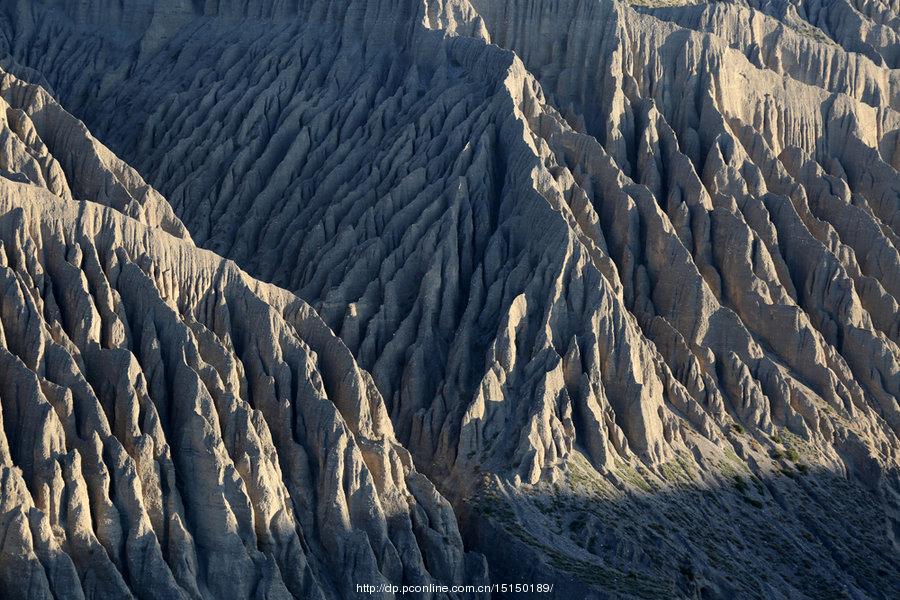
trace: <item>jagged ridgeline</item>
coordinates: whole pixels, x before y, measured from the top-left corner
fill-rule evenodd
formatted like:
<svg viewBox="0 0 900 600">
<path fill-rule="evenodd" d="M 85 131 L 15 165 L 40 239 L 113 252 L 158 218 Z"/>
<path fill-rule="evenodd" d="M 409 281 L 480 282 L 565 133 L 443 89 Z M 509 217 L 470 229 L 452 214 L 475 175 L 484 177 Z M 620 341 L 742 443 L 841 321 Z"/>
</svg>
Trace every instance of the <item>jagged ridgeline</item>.
<svg viewBox="0 0 900 600">
<path fill-rule="evenodd" d="M 351 595 L 357 581 L 430 583 L 484 578 L 483 557 L 466 558 L 451 506 L 413 466 L 409 453 L 397 442 L 382 399 L 369 374 L 360 370 L 348 350 L 306 303 L 280 288 L 254 280 L 229 261 L 193 245 L 163 199 L 86 132 L 82 124 L 59 107 L 45 91 L 0 73 L 0 133 L 3 167 L 0 179 L 0 393 L 3 434 L 0 438 L 0 594 L 4 598 L 325 598 Z"/>
<path fill-rule="evenodd" d="M 559 598 L 842 598 L 888 600 L 900 596 L 900 11 L 896 0 L 679 3 L 592 0 L 102 1 L 0 0 L 0 49 L 4 54 L 0 219 L 4 284 L 0 384 L 3 415 L 0 592 L 11 597 L 297 598 L 354 596 L 356 584 L 552 583 Z"/>
</svg>

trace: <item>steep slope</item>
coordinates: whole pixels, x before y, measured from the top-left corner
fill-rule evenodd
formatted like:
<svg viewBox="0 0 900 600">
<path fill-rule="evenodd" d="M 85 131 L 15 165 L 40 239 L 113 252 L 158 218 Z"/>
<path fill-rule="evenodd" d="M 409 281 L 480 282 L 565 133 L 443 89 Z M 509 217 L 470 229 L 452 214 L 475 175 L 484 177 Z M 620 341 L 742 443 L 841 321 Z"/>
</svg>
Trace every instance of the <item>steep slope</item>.
<svg viewBox="0 0 900 600">
<path fill-rule="evenodd" d="M 404 582 L 416 584 L 482 579 L 485 570 L 477 556 L 465 557 L 453 512 L 396 440 L 381 397 L 369 377 L 308 305 L 282 289 L 251 279 L 231 263 L 166 231 L 184 231 L 163 199 L 87 133 L 83 125 L 60 108 L 44 91 L 3 72 L 0 76 L 0 105 L 3 172 L 0 178 L 0 390 L 2 430 L 0 437 L 0 595 L 6 598 L 333 598 L 355 593 L 357 583 Z"/>
<path fill-rule="evenodd" d="M 849 3 L 635 7 L 599 0 L 300 3 L 256 2 L 165 2 L 5 3 L 5 49 L 46 79 L 64 103 L 165 193 L 197 243 L 228 257 L 256 276 L 293 290 L 313 305 L 374 379 L 398 435 L 417 463 L 454 502 L 468 543 L 488 553 L 495 580 L 557 581 L 559 594 L 625 597 L 892 597 L 898 588 L 900 357 L 898 222 L 900 147 L 894 5 L 861 2 L 848 13 Z"/>
</svg>

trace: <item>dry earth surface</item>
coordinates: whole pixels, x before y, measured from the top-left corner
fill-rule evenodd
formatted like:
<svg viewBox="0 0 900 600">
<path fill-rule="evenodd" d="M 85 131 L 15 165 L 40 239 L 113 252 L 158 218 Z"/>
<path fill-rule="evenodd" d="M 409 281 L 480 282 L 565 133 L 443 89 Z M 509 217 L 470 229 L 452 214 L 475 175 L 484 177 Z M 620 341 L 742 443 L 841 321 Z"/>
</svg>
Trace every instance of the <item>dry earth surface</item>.
<svg viewBox="0 0 900 600">
<path fill-rule="evenodd" d="M 757 0 L 713 2 L 578 0 L 0 0 L 0 597 L 33 599 L 257 599 L 354 597 L 357 584 L 553 583 L 557 598 L 892 600 L 900 596 L 900 10 L 898 0 Z"/>
</svg>

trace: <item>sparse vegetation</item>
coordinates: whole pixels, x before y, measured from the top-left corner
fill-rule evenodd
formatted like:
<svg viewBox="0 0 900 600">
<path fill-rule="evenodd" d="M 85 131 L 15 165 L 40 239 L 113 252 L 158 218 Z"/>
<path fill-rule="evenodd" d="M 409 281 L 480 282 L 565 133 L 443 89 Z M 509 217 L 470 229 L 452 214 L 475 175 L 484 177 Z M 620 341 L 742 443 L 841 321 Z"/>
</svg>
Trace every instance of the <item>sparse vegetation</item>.
<svg viewBox="0 0 900 600">
<path fill-rule="evenodd" d="M 697 2 L 690 0 L 628 0 L 628 3 L 633 6 L 643 8 L 662 8 L 678 6 L 687 6 L 696 4 Z"/>
<path fill-rule="evenodd" d="M 757 509 L 762 509 L 764 505 L 762 502 L 754 498 L 744 495 L 746 496 L 742 496 L 742 500 L 743 500 L 752 506 Z"/>
</svg>

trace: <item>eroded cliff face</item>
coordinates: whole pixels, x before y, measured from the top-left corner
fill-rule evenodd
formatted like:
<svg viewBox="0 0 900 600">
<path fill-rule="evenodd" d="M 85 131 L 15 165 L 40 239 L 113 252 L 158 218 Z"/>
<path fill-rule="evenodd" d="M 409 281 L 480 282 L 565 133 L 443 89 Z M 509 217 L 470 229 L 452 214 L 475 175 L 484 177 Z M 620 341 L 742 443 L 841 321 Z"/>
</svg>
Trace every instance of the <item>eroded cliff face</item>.
<svg viewBox="0 0 900 600">
<path fill-rule="evenodd" d="M 42 90 L 3 73 L 0 80 L 4 172 L 0 180 L 0 325 L 0 396 L 2 400 L 0 593 L 7 598 L 321 598 L 351 595 L 359 582 L 449 582 L 484 576 L 483 558 L 465 556 L 451 506 L 414 467 L 408 452 L 398 444 L 380 395 L 369 376 L 308 305 L 286 291 L 250 278 L 233 264 L 165 230 L 183 231 L 163 199 L 95 140 Z"/>
<path fill-rule="evenodd" d="M 366 467 L 373 473 L 413 472 L 406 454 L 452 500 L 468 546 L 487 554 L 494 580 L 556 581 L 559 596 L 640 597 L 891 598 L 899 588 L 900 260 L 900 108 L 896 2 L 722 3 L 656 7 L 598 0 L 394 2 L 217 2 L 37 3 L 5 1 L 1 40 L 23 78 L 42 83 L 164 194 L 196 243 L 308 301 L 340 339 L 330 342 L 347 354 L 322 381 L 357 372 L 364 398 L 379 398 L 373 417 L 334 401 L 350 430 L 369 420 L 395 433 L 377 464 L 401 461 L 405 469 Z M 400 561 L 418 580 L 480 577 L 477 558 L 464 559 L 452 514 L 436 499 L 452 541 L 417 542 L 440 553 L 441 568 Z M 95 200 L 186 239 L 188 235 L 152 189 L 143 196 L 128 176 L 129 199 Z M 60 175 L 43 165 L 32 181 L 65 198 Z M 48 152 L 78 157 L 83 149 L 46 133 Z M 375 549 L 376 572 L 397 583 L 395 563 Z M 195 290 L 195 274 L 176 272 L 165 280 Z M 398 497 L 419 496 L 412 484 L 392 479 Z M 347 571 L 329 562 L 331 585 L 334 594 Z M 256 344 L 279 335 L 263 328 Z M 265 412 L 255 392 L 245 402 Z"/>
</svg>

